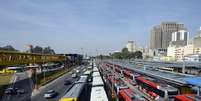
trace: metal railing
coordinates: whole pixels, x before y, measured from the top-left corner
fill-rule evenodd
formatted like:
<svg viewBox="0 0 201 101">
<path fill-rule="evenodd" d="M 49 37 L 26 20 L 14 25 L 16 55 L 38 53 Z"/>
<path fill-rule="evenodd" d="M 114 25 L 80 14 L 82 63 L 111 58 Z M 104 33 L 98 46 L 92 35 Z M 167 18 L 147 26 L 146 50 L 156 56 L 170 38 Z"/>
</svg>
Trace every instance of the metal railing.
<svg viewBox="0 0 201 101">
<path fill-rule="evenodd" d="M 39 54 L 29 53 L 13 52 L 4 51 L 0 51 L 0 66 L 4 66 L 13 65 L 22 64 L 37 63 L 50 62 L 61 61 L 65 61 L 65 56 L 59 55 L 53 55 Z"/>
</svg>

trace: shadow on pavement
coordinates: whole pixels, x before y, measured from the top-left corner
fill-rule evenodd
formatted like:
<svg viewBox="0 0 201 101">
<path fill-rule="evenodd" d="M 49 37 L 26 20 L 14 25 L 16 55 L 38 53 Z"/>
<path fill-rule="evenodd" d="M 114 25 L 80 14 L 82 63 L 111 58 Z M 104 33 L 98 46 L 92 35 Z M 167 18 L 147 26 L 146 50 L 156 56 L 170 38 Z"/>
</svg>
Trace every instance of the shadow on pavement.
<svg viewBox="0 0 201 101">
<path fill-rule="evenodd" d="M 29 78 L 25 78 L 27 79 L 17 80 L 16 81 L 16 82 L 9 85 L 4 85 L 1 87 L 0 88 L 4 88 L 2 89 L 0 89 L 3 96 L 1 97 L 1 101 L 31 101 L 31 97 L 33 88 L 31 83 L 31 79 Z M 19 89 L 18 90 L 18 92 L 14 92 L 13 94 L 5 94 L 5 90 L 8 88 L 11 88 L 10 87 Z M 22 94 L 19 94 L 20 90 Z M 23 92 L 24 89 L 24 94 Z"/>
</svg>

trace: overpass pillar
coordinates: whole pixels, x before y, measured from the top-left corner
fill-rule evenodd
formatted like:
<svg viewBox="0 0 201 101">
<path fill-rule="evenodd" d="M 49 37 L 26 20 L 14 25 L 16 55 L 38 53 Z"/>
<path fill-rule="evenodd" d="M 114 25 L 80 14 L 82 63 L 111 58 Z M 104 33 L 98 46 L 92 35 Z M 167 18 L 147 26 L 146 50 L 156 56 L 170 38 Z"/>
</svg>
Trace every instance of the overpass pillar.
<svg viewBox="0 0 201 101">
<path fill-rule="evenodd" d="M 28 66 L 26 67 L 29 68 L 28 73 L 28 75 L 31 80 L 31 85 L 33 89 L 38 89 L 37 82 L 37 68 L 39 67 L 34 66 L 31 64 Z"/>
<path fill-rule="evenodd" d="M 197 95 L 200 96 L 200 90 L 201 90 L 199 86 L 198 88 Z"/>
<path fill-rule="evenodd" d="M 185 73 L 185 61 L 183 61 L 182 72 L 184 75 Z"/>
</svg>

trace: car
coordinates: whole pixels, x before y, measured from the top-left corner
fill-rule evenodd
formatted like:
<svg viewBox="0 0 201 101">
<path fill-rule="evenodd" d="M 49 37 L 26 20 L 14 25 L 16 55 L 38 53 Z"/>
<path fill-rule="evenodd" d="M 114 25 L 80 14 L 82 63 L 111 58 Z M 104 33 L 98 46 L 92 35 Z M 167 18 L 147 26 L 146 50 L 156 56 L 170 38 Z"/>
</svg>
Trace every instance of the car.
<svg viewBox="0 0 201 101">
<path fill-rule="evenodd" d="M 76 69 L 76 73 L 79 73 L 81 71 L 77 70 Z"/>
<path fill-rule="evenodd" d="M 90 77 L 92 76 L 88 77 L 87 81 L 90 82 L 92 82 L 92 77 Z"/>
<path fill-rule="evenodd" d="M 17 92 L 19 94 L 25 94 L 25 90 L 23 89 L 18 89 Z"/>
<path fill-rule="evenodd" d="M 77 76 L 76 73 L 73 73 L 71 77 L 74 78 L 78 77 Z"/>
<path fill-rule="evenodd" d="M 17 88 L 9 87 L 11 88 L 7 88 L 4 93 L 7 94 L 11 95 L 16 94 L 17 94 L 17 92 L 18 88 Z"/>
<path fill-rule="evenodd" d="M 72 84 L 72 81 L 70 80 L 66 80 L 64 83 L 64 85 L 68 85 Z"/>
<path fill-rule="evenodd" d="M 44 94 L 44 98 L 48 99 L 51 98 L 55 98 L 53 97 L 57 96 L 57 92 L 53 90 L 49 90 Z"/>
</svg>

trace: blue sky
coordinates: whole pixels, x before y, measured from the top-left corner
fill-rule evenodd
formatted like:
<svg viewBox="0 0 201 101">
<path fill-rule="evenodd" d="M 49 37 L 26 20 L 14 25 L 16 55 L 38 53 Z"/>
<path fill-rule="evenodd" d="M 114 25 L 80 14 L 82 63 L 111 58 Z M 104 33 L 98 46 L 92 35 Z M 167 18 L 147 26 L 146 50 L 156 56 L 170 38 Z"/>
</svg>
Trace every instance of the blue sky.
<svg viewBox="0 0 201 101">
<path fill-rule="evenodd" d="M 150 32 L 151 28 L 155 25 L 159 24 L 163 21 L 177 21 L 185 24 L 186 28 L 187 27 L 191 37 L 195 35 L 201 25 L 201 1 L 199 0 L 0 0 L 0 46 L 3 46 L 9 44 L 20 50 L 27 50 L 26 45 L 30 44 L 42 46 L 49 46 L 53 48 L 58 53 L 80 53 L 82 48 L 85 53 L 90 54 L 96 54 L 96 50 L 98 50 L 98 53 L 108 53 L 114 51 L 119 50 L 125 46 L 128 40 L 132 40 L 136 41 L 138 45 L 146 46 L 148 45 Z"/>
</svg>

